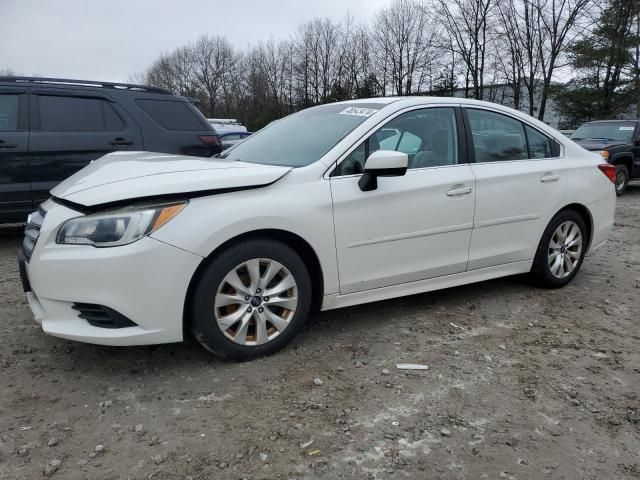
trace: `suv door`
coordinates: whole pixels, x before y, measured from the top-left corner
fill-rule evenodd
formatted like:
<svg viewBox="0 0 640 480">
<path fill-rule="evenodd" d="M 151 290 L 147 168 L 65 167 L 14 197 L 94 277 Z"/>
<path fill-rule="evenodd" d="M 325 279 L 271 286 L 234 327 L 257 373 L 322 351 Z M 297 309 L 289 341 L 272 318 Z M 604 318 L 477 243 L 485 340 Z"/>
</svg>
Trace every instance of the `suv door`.
<svg viewBox="0 0 640 480">
<path fill-rule="evenodd" d="M 118 150 L 142 150 L 142 139 L 139 128 L 121 107 L 105 95 L 95 92 L 58 91 L 45 89 L 40 90 L 33 88 L 30 94 L 30 119 L 31 125 L 30 154 L 31 187 L 35 205 L 48 197 L 51 188 L 88 164 L 108 153 Z"/>
<path fill-rule="evenodd" d="M 334 171 L 330 180 L 333 199 L 333 209 L 341 294 L 349 293 L 463 272 L 467 265 L 475 202 L 473 174 L 466 157 L 466 146 L 459 109 L 451 106 L 414 109 L 397 115 L 356 147 L 341 161 Z M 409 168 L 404 176 L 379 178 L 377 190 L 361 192 L 358 182 L 366 158 L 373 152 L 380 149 L 381 144 L 388 150 L 404 151 L 409 157 Z"/>
<path fill-rule="evenodd" d="M 34 208 L 31 200 L 28 161 L 28 146 L 29 136 L 28 125 L 27 92 L 24 87 L 0 87 L 0 223 L 25 221 L 27 216 Z"/>
<path fill-rule="evenodd" d="M 473 149 L 475 163 L 470 164 L 476 179 L 476 209 L 473 232 L 469 254 L 468 271 L 487 267 L 532 259 L 543 231 L 550 219 L 561 206 L 567 183 L 567 171 L 565 163 L 559 158 L 560 146 L 545 134 L 513 117 L 492 110 L 474 107 L 464 109 L 472 138 L 469 142 Z"/>
</svg>

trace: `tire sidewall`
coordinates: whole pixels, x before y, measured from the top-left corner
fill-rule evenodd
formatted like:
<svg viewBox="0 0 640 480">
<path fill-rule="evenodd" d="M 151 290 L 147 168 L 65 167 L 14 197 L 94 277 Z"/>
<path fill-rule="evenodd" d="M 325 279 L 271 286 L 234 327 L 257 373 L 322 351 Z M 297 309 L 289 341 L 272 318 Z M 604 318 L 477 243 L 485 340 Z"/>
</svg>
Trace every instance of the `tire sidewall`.
<svg viewBox="0 0 640 480">
<path fill-rule="evenodd" d="M 238 361 L 248 360 L 273 353 L 289 343 L 304 325 L 308 314 L 311 302 L 311 283 L 309 274 L 303 261 L 295 251 L 281 242 L 265 239 L 257 239 L 244 241 L 229 247 L 212 258 L 199 280 L 192 298 L 189 327 L 195 338 L 209 351 L 221 357 Z M 214 316 L 214 300 L 219 287 L 225 276 L 234 268 L 243 262 L 255 258 L 269 258 L 282 264 L 295 278 L 298 291 L 298 305 L 288 327 L 273 340 L 259 346 L 245 346 L 237 344 L 225 336 L 218 326 Z"/>
<path fill-rule="evenodd" d="M 537 250 L 532 269 L 532 272 L 541 286 L 548 288 L 559 288 L 567 284 L 573 279 L 580 269 L 584 259 L 589 242 L 586 226 L 583 217 L 573 210 L 564 210 L 555 215 L 549 223 L 543 234 Z M 569 221 L 573 221 L 580 230 L 582 237 L 582 248 L 579 260 L 576 266 L 569 276 L 562 278 L 555 277 L 551 272 L 548 261 L 548 248 L 552 237 L 557 228 L 563 223 Z"/>
</svg>

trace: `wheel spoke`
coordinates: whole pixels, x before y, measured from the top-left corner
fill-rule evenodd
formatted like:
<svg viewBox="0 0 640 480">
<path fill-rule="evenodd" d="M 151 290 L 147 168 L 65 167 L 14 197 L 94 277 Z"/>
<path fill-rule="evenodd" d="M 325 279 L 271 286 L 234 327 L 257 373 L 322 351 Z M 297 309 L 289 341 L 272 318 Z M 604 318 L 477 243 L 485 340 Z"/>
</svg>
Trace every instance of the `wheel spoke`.
<svg viewBox="0 0 640 480">
<path fill-rule="evenodd" d="M 249 277 L 250 282 L 249 289 L 252 293 L 255 293 L 259 283 L 260 279 L 260 263 L 259 259 L 253 259 L 246 262 L 245 264 Z"/>
<path fill-rule="evenodd" d="M 269 289 L 265 292 L 265 296 L 270 296 L 277 295 L 286 291 L 297 285 L 296 284 L 295 280 L 291 274 L 288 274 L 277 284 L 273 287 Z"/>
<path fill-rule="evenodd" d="M 271 306 L 279 306 L 286 309 L 290 310 L 294 310 L 297 306 L 297 297 L 283 297 L 279 296 L 277 297 L 270 297 L 267 303 L 266 301 L 265 303 Z"/>
<path fill-rule="evenodd" d="M 567 245 L 573 241 L 579 233 L 577 226 L 571 225 L 568 230 L 568 234 L 566 239 L 565 241 L 565 245 Z"/>
<path fill-rule="evenodd" d="M 571 240 L 573 241 L 567 242 L 566 247 L 567 249 L 572 247 L 577 246 L 578 247 L 582 245 L 582 240 L 581 236 L 578 236 L 575 238 Z"/>
<path fill-rule="evenodd" d="M 235 324 L 245 316 L 247 312 L 244 308 L 240 308 L 232 313 L 228 315 L 218 318 L 217 321 L 219 325 L 223 330 L 227 330 L 227 329 Z"/>
<path fill-rule="evenodd" d="M 256 344 L 261 344 L 266 343 L 269 339 L 269 337 L 266 326 L 266 321 L 267 319 L 264 311 L 262 313 L 257 311 L 254 317 L 256 324 Z"/>
<path fill-rule="evenodd" d="M 564 269 L 567 275 L 571 273 L 573 269 L 573 264 L 569 256 L 565 256 L 563 260 L 564 260 Z"/>
<path fill-rule="evenodd" d="M 551 272 L 555 275 L 558 276 L 561 263 L 562 263 L 561 256 L 559 255 L 557 256 L 556 256 L 554 261 L 552 265 L 550 267 Z"/>
<path fill-rule="evenodd" d="M 567 250 L 567 255 L 571 257 L 572 259 L 577 260 L 579 259 L 580 255 L 580 250 L 578 249 L 577 251 Z"/>
<path fill-rule="evenodd" d="M 267 307 L 264 312 L 268 321 L 280 332 L 284 331 L 288 326 L 289 322 L 285 319 L 276 314 Z"/>
<path fill-rule="evenodd" d="M 241 344 L 246 344 L 246 339 L 251 316 L 247 315 L 243 318 L 242 323 L 236 332 L 234 336 L 234 341 Z"/>
<path fill-rule="evenodd" d="M 265 290 L 269 284 L 278 273 L 282 270 L 283 266 L 278 262 L 271 260 L 268 265 L 264 274 L 260 280 L 259 285 L 261 289 Z"/>
<path fill-rule="evenodd" d="M 224 280 L 227 283 L 232 287 L 239 293 L 247 295 L 251 295 L 250 288 L 246 287 L 238 275 L 236 269 L 234 269 L 228 273 Z"/>
<path fill-rule="evenodd" d="M 249 303 L 245 299 L 245 295 L 234 294 L 218 293 L 215 299 L 215 307 L 219 308 L 230 305 L 243 305 Z"/>
</svg>

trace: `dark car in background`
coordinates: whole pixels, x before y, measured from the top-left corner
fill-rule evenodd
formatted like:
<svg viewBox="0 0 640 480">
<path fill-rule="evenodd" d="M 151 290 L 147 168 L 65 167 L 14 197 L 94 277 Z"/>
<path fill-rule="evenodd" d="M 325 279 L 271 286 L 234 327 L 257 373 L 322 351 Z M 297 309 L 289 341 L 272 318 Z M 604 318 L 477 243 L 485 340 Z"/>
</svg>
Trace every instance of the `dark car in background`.
<svg viewBox="0 0 640 480">
<path fill-rule="evenodd" d="M 181 154 L 197 156 L 210 156 L 221 151 L 220 139 L 206 119 L 189 99 L 174 95 L 164 89 L 137 85 L 32 77 L 0 77 L 0 223 L 21 222 L 47 197 L 50 189 L 92 161 L 114 151 L 131 150 Z"/>
<path fill-rule="evenodd" d="M 588 150 L 601 152 L 602 156 L 611 164 L 616 165 L 616 179 L 615 186 L 617 195 L 621 195 L 625 190 L 629 181 L 636 178 L 640 178 L 640 120 L 605 120 L 585 123 L 572 134 L 570 138 L 584 148 Z"/>
</svg>

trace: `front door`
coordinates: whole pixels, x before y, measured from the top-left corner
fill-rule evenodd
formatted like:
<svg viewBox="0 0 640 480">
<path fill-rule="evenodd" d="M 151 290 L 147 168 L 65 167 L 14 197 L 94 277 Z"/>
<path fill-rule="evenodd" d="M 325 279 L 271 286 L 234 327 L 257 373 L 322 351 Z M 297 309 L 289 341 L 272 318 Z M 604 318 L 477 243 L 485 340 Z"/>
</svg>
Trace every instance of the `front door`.
<svg viewBox="0 0 640 480">
<path fill-rule="evenodd" d="M 30 192 L 30 184 L 28 164 L 28 143 L 29 139 L 26 88 L 2 87 L 0 91 L 0 223 L 25 221 L 28 215 L 33 209 Z"/>
<path fill-rule="evenodd" d="M 396 116 L 350 152 L 335 169 L 331 178 L 336 243 L 340 282 L 340 293 L 345 294 L 462 272 L 466 270 L 475 203 L 475 186 L 473 173 L 466 161 L 466 150 L 464 140 L 458 132 L 461 119 L 456 107 L 439 107 L 414 109 Z M 409 169 L 404 176 L 379 178 L 377 190 L 362 192 L 358 186 L 358 181 L 364 166 L 364 159 L 373 152 L 380 149 L 401 151 L 409 156 Z"/>
</svg>

